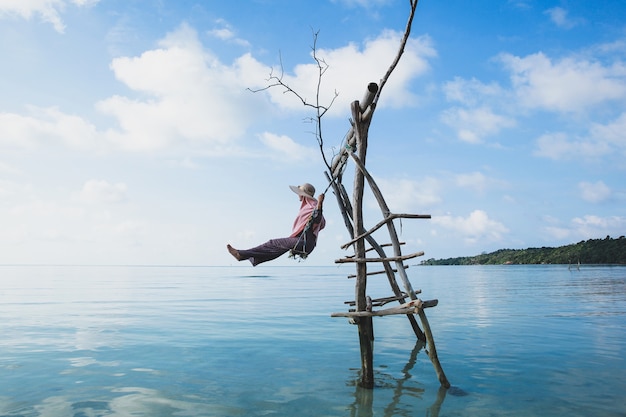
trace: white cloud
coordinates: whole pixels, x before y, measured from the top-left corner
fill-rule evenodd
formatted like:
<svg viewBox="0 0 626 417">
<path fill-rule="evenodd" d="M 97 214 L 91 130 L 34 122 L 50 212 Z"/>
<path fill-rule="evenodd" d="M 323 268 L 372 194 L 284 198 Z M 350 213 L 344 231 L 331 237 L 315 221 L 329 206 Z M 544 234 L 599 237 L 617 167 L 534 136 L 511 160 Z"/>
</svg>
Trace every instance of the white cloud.
<svg viewBox="0 0 626 417">
<path fill-rule="evenodd" d="M 22 194 L 30 188 L 21 184 L 10 180 L 0 179 L 0 199 L 2 199 L 2 203 L 6 203 L 8 198 Z M 2 166 L 0 163 L 0 173 Z"/>
<path fill-rule="evenodd" d="M 0 146 L 10 148 L 27 149 L 60 144 L 73 149 L 95 149 L 98 145 L 98 135 L 95 127 L 87 121 L 78 116 L 63 113 L 57 107 L 45 108 L 38 108 L 30 105 L 28 115 L 22 115 L 11 113 L 0 113 Z"/>
<path fill-rule="evenodd" d="M 501 97 L 507 94 L 496 82 L 485 84 L 474 78 L 470 80 L 466 80 L 460 77 L 456 77 L 451 81 L 444 83 L 443 90 L 445 96 L 448 101 L 457 102 L 467 106 L 475 106 L 486 98 L 496 98 Z"/>
<path fill-rule="evenodd" d="M 342 3 L 346 5 L 351 7 L 358 6 L 362 7 L 367 8 L 384 5 L 390 3 L 391 0 L 331 0 L 337 3 Z"/>
<path fill-rule="evenodd" d="M 225 28 L 220 28 L 218 29 L 213 29 L 209 31 L 209 35 L 213 36 L 221 40 L 228 40 L 234 38 L 234 34 L 231 29 Z"/>
<path fill-rule="evenodd" d="M 572 220 L 572 229 L 574 234 L 586 239 L 597 238 L 608 235 L 616 236 L 623 235 L 626 227 L 626 218 L 618 216 L 603 217 L 592 215 L 586 215 L 582 217 L 577 217 Z"/>
<path fill-rule="evenodd" d="M 623 165 L 623 160 L 626 155 L 626 113 L 623 113 L 612 122 L 605 124 L 596 123 L 592 124 L 588 133 L 585 137 L 570 138 L 563 132 L 552 133 L 543 135 L 537 139 L 536 146 L 535 155 L 550 158 L 555 160 L 576 158 L 592 160 L 606 155 L 615 156 Z"/>
<path fill-rule="evenodd" d="M 123 183 L 112 184 L 104 180 L 88 180 L 83 186 L 79 194 L 79 200 L 86 203 L 92 204 L 107 203 L 105 204 L 118 203 L 126 200 L 127 185 Z"/>
<path fill-rule="evenodd" d="M 139 93 L 138 98 L 115 96 L 99 102 L 96 107 L 104 113 L 115 117 L 119 123 L 119 129 L 112 129 L 106 132 L 106 138 L 121 148 L 127 150 L 146 151 L 164 148 L 180 142 L 208 148 L 226 147 L 245 132 L 251 121 L 262 115 L 264 106 L 253 107 L 262 100 L 262 95 L 253 94 L 245 88 L 258 86 L 268 69 L 248 55 L 242 56 L 229 66 L 223 64 L 199 43 L 196 32 L 187 25 L 183 25 L 160 42 L 160 49 L 146 51 L 140 56 L 131 58 L 125 57 L 115 59 L 111 65 L 116 77 L 130 88 Z"/>
<path fill-rule="evenodd" d="M 12 242 L 16 245 L 30 244 L 35 241 L 46 240 L 77 240 L 72 237 L 75 231 L 69 224 L 68 219 L 72 224 L 81 222 L 85 217 L 84 210 L 74 205 L 63 204 L 56 201 L 47 200 L 28 195 L 29 196 L 20 195 L 15 201 L 7 212 L 3 216 L 2 220 L 5 224 L 3 228 L 9 236 L 2 236 L 0 241 Z"/>
<path fill-rule="evenodd" d="M 53 25 L 54 29 L 59 33 L 63 33 L 65 29 L 65 25 L 61 19 L 60 14 L 69 3 L 79 7 L 89 6 L 96 3 L 100 0 L 0 0 L 0 16 L 4 15 L 17 16 L 29 20 L 35 15 L 39 15 L 42 20 Z"/>
<path fill-rule="evenodd" d="M 541 109 L 560 112 L 579 112 L 601 103 L 613 100 L 624 99 L 626 95 L 626 67 L 620 63 L 609 66 L 603 66 L 600 62 L 569 57 L 558 60 L 552 60 L 542 53 L 537 53 L 523 57 L 519 57 L 508 54 L 502 54 L 499 59 L 511 73 L 511 80 L 519 101 L 523 106 L 533 109 Z"/>
<path fill-rule="evenodd" d="M 619 39 L 614 41 L 605 43 L 600 43 L 593 48 L 601 54 L 623 54 L 626 50 L 626 40 L 622 39 Z"/>
<path fill-rule="evenodd" d="M 18 174 L 22 171 L 15 166 L 14 165 L 5 163 L 0 161 L 0 173 L 11 174 Z"/>
<path fill-rule="evenodd" d="M 572 232 L 568 229 L 563 227 L 553 226 L 549 226 L 544 228 L 545 231 L 547 235 L 554 239 L 560 240 L 564 240 L 570 237 Z"/>
<path fill-rule="evenodd" d="M 553 23 L 557 26 L 564 29 L 570 29 L 584 22 L 582 19 L 571 19 L 568 15 L 568 11 L 560 7 L 552 7 L 554 8 L 547 9 L 544 13 L 548 15 Z"/>
<path fill-rule="evenodd" d="M 200 43 L 196 32 L 185 24 L 159 42 L 159 48 L 147 51 L 138 56 L 117 58 L 112 61 L 111 68 L 116 78 L 132 91 L 127 95 L 116 95 L 95 103 L 95 108 L 103 114 L 112 117 L 116 123 L 100 131 L 89 121 L 78 116 L 64 113 L 58 108 L 30 108 L 30 114 L 0 113 L 0 147 L 34 149 L 47 144 L 58 145 L 81 150 L 117 150 L 143 152 L 167 149 L 183 145 L 187 148 L 198 149 L 205 153 L 222 154 L 238 152 L 237 141 L 241 139 L 250 125 L 274 110 L 267 100 L 270 96 L 282 106 L 301 112 L 304 106 L 277 89 L 255 94 L 247 90 L 265 87 L 269 69 L 248 54 L 242 55 L 229 65 L 223 63 Z M 342 98 L 335 103 L 338 114 L 347 112 L 351 101 L 362 95 L 368 82 L 383 75 L 395 52 L 400 36 L 395 32 L 386 32 L 377 38 L 367 42 L 363 50 L 358 50 L 353 44 L 339 49 L 317 51 L 333 66 L 323 91 L 332 91 L 332 86 L 342 86 Z M 426 58 L 435 54 L 426 38 L 410 40 L 402 61 L 388 85 L 385 96 L 395 105 L 405 105 L 414 100 L 407 83 L 428 69 Z M 306 96 L 317 80 L 315 65 L 302 65 L 295 68 L 295 75 L 287 80 L 298 92 Z M 373 70 L 371 76 L 361 69 L 366 67 Z"/>
<path fill-rule="evenodd" d="M 396 54 L 402 34 L 396 31 L 386 30 L 377 37 L 366 41 L 362 48 L 354 43 L 335 49 L 317 49 L 317 56 L 329 65 L 322 79 L 321 105 L 330 105 L 335 91 L 340 93 L 329 114 L 342 115 L 349 111 L 350 103 L 364 95 L 367 85 L 371 82 L 378 82 L 384 75 Z M 436 53 L 429 38 L 423 36 L 418 38 L 411 38 L 408 42 L 401 61 L 385 87 L 384 98 L 379 104 L 400 107 L 414 105 L 418 99 L 411 93 L 410 82 L 429 70 L 428 59 L 435 57 Z M 284 73 L 283 82 L 288 85 L 309 103 L 315 104 L 319 69 L 316 63 L 297 65 L 291 73 Z M 302 102 L 278 88 L 268 90 L 274 102 L 284 107 L 295 109 L 302 108 Z M 280 71 L 275 69 L 274 73 L 279 75 Z"/>
<path fill-rule="evenodd" d="M 551 238 L 563 240 L 597 239 L 606 236 L 618 237 L 623 235 L 626 228 L 626 217 L 614 216 L 603 217 L 595 215 L 584 215 L 586 216 L 572 218 L 569 224 L 557 225 L 552 225 L 544 228 L 544 230 Z"/>
<path fill-rule="evenodd" d="M 466 142 L 475 144 L 484 142 L 487 137 L 497 135 L 504 129 L 517 126 L 516 118 L 535 110 L 573 114 L 579 123 L 584 123 L 589 111 L 602 105 L 616 103 L 626 98 L 626 66 L 619 60 L 606 64 L 595 58 L 586 58 L 582 55 L 573 55 L 559 59 L 552 59 L 541 52 L 521 57 L 502 53 L 498 58 L 509 72 L 512 86 L 508 91 L 495 82 L 486 84 L 472 78 L 468 80 L 458 77 L 444 84 L 442 89 L 448 101 L 460 104 L 460 106 L 442 111 L 441 120 L 456 130 L 458 138 Z M 577 158 L 593 159 L 616 152 L 626 156 L 626 113 L 609 124 L 593 123 L 587 134 L 577 133 L 575 138 L 564 132 L 548 133 L 537 139 L 536 155 L 554 159 Z M 597 48 L 588 52 L 599 52 Z"/>
<path fill-rule="evenodd" d="M 482 143 L 485 137 L 496 135 L 503 129 L 515 126 L 516 122 L 511 118 L 494 113 L 489 107 L 481 107 L 472 109 L 454 108 L 446 110 L 442 114 L 442 118 L 443 122 L 456 129 L 458 138 L 465 142 L 475 144 Z"/>
<path fill-rule="evenodd" d="M 504 129 L 516 126 L 516 120 L 512 117 L 494 112 L 493 107 L 498 108 L 500 113 L 507 111 L 511 104 L 508 98 L 511 94 L 503 89 L 496 83 L 485 84 L 475 79 L 466 80 L 456 76 L 453 81 L 445 83 L 442 88 L 447 101 L 459 103 L 463 106 L 450 108 L 441 112 L 441 120 L 446 124 L 456 130 L 458 139 L 473 144 L 483 143 L 486 137 L 497 135 Z"/>
<path fill-rule="evenodd" d="M 85 186 L 84 193 L 75 195 L 86 200 L 53 199 L 29 196 L 17 196 L 10 208 L 2 211 L 0 222 L 3 232 L 0 236 L 0 246 L 4 251 L 6 259 L 11 259 L 16 262 L 56 263 L 61 262 L 109 262 L 111 256 L 131 263 L 135 261 L 129 254 L 135 243 L 149 245 L 159 241 L 157 230 L 162 224 L 152 224 L 150 228 L 145 227 L 144 221 L 128 218 L 127 206 L 112 206 L 106 203 L 121 198 L 112 185 L 110 190 L 96 190 L 97 186 L 90 189 Z M 85 204 L 88 198 L 94 204 Z"/>
<path fill-rule="evenodd" d="M 418 180 L 402 179 L 385 179 L 377 178 L 376 182 L 384 196 L 387 204 L 392 212 L 399 213 L 419 213 L 423 214 L 426 209 L 440 203 L 442 200 L 439 194 L 441 186 L 439 180 L 429 177 Z"/>
<path fill-rule="evenodd" d="M 532 8 L 533 7 L 529 4 L 528 0 L 507 0 L 507 3 L 511 4 L 513 7 L 524 10 L 528 10 Z"/>
<path fill-rule="evenodd" d="M 607 143 L 600 142 L 588 139 L 569 139 L 566 133 L 558 132 L 543 135 L 537 139 L 536 144 L 535 155 L 556 160 L 562 159 L 579 158 L 592 159 L 609 153 L 610 149 Z"/>
<path fill-rule="evenodd" d="M 260 135 L 261 142 L 271 151 L 271 156 L 287 163 L 300 163 L 304 161 L 317 161 L 319 154 L 315 148 L 304 146 L 297 143 L 289 137 L 284 135 L 277 135 L 269 132 L 265 132 Z"/>
<path fill-rule="evenodd" d="M 598 181 L 594 183 L 586 182 L 582 182 L 578 184 L 579 189 L 582 199 L 589 202 L 594 203 L 599 203 L 604 201 L 611 197 L 612 191 L 603 181 Z"/>
<path fill-rule="evenodd" d="M 208 34 L 211 36 L 221 40 L 237 44 L 241 46 L 247 47 L 251 46 L 249 42 L 243 39 L 237 37 L 235 32 L 229 23 L 222 19 L 218 19 L 216 22 L 217 27 L 208 31 Z"/>
<path fill-rule="evenodd" d="M 175 167 L 177 168 L 179 167 L 184 169 L 195 170 L 200 169 L 201 165 L 197 163 L 192 159 L 188 157 L 185 157 L 179 160 L 177 159 L 171 159 L 167 161 L 167 165 L 171 167 Z"/>
<path fill-rule="evenodd" d="M 457 186 L 465 189 L 469 189 L 482 194 L 489 188 L 493 186 L 504 186 L 505 184 L 503 181 L 496 179 L 488 177 L 480 172 L 471 172 L 473 173 L 457 174 L 455 180 Z"/>
<path fill-rule="evenodd" d="M 508 232 L 508 229 L 500 222 L 490 219 L 487 213 L 482 210 L 475 210 L 466 217 L 455 217 L 447 215 L 443 216 L 433 216 L 431 221 L 435 224 L 463 235 L 467 243 L 475 243 L 479 241 L 488 242 L 501 241 L 502 235 Z"/>
<path fill-rule="evenodd" d="M 594 123 L 591 128 L 590 133 L 591 138 L 597 142 L 602 143 L 607 147 L 611 149 L 610 152 L 616 152 L 626 157 L 626 113 L 622 113 L 619 117 L 612 122 L 605 124 Z"/>
</svg>

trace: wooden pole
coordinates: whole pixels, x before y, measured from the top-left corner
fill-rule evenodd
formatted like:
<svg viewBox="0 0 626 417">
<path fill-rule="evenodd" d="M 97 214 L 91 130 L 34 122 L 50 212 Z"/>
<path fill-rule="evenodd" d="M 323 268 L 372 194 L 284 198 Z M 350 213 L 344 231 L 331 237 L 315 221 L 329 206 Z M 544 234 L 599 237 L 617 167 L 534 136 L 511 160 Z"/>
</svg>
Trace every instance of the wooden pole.
<svg viewBox="0 0 626 417">
<path fill-rule="evenodd" d="M 429 357 L 434 367 L 438 377 L 441 386 L 447 389 L 451 386 L 438 359 L 437 353 L 431 329 L 428 321 L 423 309 L 419 309 L 418 312 L 427 341 L 429 347 L 428 352 Z"/>
<path fill-rule="evenodd" d="M 361 368 L 360 385 L 366 388 L 374 388 L 373 363 L 373 326 L 372 317 L 359 317 L 357 320 L 361 353 Z M 362 212 L 364 188 L 364 177 L 358 167 L 355 171 L 353 194 L 353 221 L 355 234 L 362 234 L 364 229 Z M 367 283 L 367 267 L 365 263 L 356 263 L 356 278 L 355 293 L 356 311 L 366 311 L 367 305 L 366 287 Z M 357 150 L 361 159 L 366 158 L 367 136 L 367 131 L 364 127 L 361 118 L 361 110 L 358 101 L 354 101 L 351 107 L 357 144 Z M 355 242 L 355 257 L 360 258 L 365 257 L 365 242 L 363 238 Z"/>
</svg>

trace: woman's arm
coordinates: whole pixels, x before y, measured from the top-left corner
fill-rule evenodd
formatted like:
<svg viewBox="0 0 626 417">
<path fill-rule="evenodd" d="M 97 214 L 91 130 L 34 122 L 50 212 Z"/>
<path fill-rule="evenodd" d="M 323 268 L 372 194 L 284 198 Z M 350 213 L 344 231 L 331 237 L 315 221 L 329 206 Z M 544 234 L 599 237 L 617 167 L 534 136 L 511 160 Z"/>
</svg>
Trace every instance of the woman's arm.
<svg viewBox="0 0 626 417">
<path fill-rule="evenodd" d="M 323 193 L 319 195 L 317 201 L 318 201 L 317 208 L 317 209 L 321 211 L 322 210 L 323 202 L 325 197 L 325 193 L 324 195 Z"/>
</svg>

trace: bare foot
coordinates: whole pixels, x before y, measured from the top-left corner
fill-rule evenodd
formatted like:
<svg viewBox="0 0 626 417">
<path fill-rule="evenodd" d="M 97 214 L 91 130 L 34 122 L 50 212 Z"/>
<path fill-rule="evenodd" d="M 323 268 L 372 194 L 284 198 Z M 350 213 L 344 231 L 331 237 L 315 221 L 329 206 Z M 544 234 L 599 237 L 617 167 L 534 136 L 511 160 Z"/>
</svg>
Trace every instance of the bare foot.
<svg viewBox="0 0 626 417">
<path fill-rule="evenodd" d="M 232 256 L 239 261 L 241 261 L 241 256 L 238 251 L 229 244 L 227 244 L 227 249 Z"/>
</svg>

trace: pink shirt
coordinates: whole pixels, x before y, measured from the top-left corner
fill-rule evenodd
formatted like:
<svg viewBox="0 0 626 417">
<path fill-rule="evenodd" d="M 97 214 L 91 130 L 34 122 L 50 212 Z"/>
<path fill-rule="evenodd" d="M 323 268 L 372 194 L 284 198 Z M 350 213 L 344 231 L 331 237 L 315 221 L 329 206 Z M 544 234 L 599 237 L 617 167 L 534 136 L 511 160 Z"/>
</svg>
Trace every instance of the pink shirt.
<svg viewBox="0 0 626 417">
<path fill-rule="evenodd" d="M 317 201 L 312 199 L 307 198 L 303 198 L 300 210 L 295 220 L 293 225 L 291 237 L 296 237 L 300 235 L 304 229 L 311 215 L 317 206 Z M 325 220 L 322 215 L 321 221 L 318 223 L 313 225 L 313 232 L 316 237 L 321 229 L 325 228 Z"/>
</svg>

